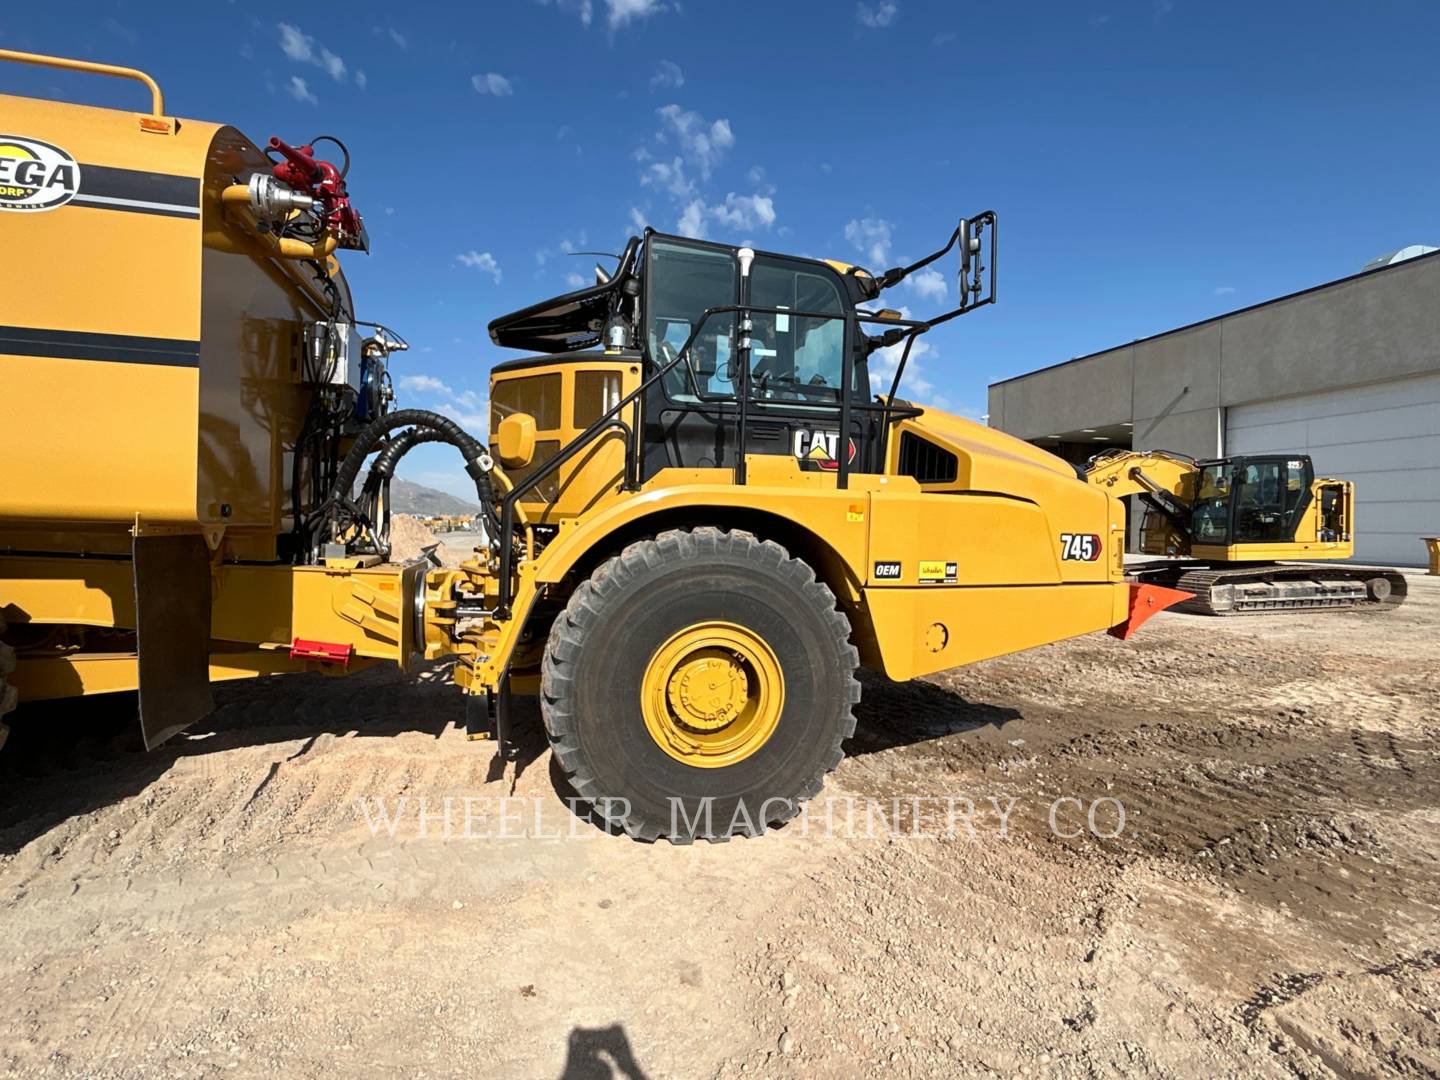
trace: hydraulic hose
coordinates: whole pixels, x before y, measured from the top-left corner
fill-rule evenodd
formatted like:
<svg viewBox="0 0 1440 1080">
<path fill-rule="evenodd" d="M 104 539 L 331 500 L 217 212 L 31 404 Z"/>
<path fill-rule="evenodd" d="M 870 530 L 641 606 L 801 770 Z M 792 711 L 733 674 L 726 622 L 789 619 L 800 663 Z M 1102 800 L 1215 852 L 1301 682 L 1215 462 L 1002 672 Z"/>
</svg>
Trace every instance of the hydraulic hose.
<svg viewBox="0 0 1440 1080">
<path fill-rule="evenodd" d="M 443 441 L 442 435 L 434 429 L 415 427 L 398 435 L 380 451 L 370 469 L 370 476 L 378 476 L 386 480 L 392 478 L 401 458 L 415 446 L 424 443 Z"/>
<path fill-rule="evenodd" d="M 365 491 L 378 490 L 381 484 L 387 484 L 393 477 L 399 462 L 414 446 L 443 440 L 441 434 L 435 430 L 415 427 L 398 434 L 380 452 L 372 463 L 365 484 Z M 501 469 L 496 465 L 491 469 L 492 487 L 498 485 L 502 494 L 508 494 L 513 488 L 513 484 Z M 529 523 L 523 507 L 516 505 L 516 519 L 522 526 Z"/>
<path fill-rule="evenodd" d="M 498 532 L 498 516 L 495 511 L 495 498 L 488 471 L 490 464 L 486 448 L 449 417 L 428 410 L 406 409 L 390 413 L 373 421 L 361 430 L 339 468 L 330 496 L 331 506 L 346 502 L 365 459 L 384 436 L 398 428 L 410 426 L 432 432 L 434 439 L 457 447 L 465 461 L 465 469 L 476 485 L 477 498 L 487 521 Z M 400 450 L 391 465 L 398 461 Z"/>
</svg>

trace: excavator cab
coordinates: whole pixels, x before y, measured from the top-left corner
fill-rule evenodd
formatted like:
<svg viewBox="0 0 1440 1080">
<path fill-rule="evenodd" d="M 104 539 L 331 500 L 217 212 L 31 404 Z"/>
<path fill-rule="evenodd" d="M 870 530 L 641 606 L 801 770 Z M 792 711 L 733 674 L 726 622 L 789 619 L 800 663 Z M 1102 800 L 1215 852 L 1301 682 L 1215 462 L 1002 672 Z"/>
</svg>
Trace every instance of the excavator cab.
<svg viewBox="0 0 1440 1080">
<path fill-rule="evenodd" d="M 1165 506 L 1152 497 L 1147 500 L 1141 527 L 1141 550 L 1148 554 L 1174 556 L 1205 548 L 1205 557 L 1238 560 L 1283 557 L 1290 553 L 1269 551 L 1264 555 L 1250 554 L 1257 546 L 1349 544 L 1353 486 L 1341 480 L 1315 479 L 1312 460 L 1306 455 L 1260 455 L 1197 462 L 1175 495 L 1174 505 Z"/>
<path fill-rule="evenodd" d="M 1231 458 L 1200 463 L 1190 512 L 1192 543 L 1198 547 L 1240 548 L 1232 557 L 1245 559 L 1244 550 L 1249 545 L 1273 545 L 1321 542 L 1322 533 L 1332 534 L 1328 542 L 1342 542 L 1342 534 L 1334 527 L 1348 501 L 1345 482 L 1327 480 L 1317 486 L 1310 457 L 1302 455 L 1268 455 Z M 1329 528 L 1321 519 L 1319 494 L 1328 504 Z"/>
</svg>

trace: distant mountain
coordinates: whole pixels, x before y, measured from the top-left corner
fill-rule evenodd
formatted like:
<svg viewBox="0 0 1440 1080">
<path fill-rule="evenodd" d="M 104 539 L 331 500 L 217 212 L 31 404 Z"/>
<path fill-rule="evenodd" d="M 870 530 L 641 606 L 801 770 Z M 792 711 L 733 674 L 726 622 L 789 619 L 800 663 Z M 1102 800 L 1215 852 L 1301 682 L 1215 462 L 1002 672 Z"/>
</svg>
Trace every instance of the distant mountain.
<svg viewBox="0 0 1440 1080">
<path fill-rule="evenodd" d="M 441 491 L 395 477 L 390 484 L 391 508 L 393 512 L 415 515 L 469 515 L 478 512 L 479 505 Z"/>
</svg>

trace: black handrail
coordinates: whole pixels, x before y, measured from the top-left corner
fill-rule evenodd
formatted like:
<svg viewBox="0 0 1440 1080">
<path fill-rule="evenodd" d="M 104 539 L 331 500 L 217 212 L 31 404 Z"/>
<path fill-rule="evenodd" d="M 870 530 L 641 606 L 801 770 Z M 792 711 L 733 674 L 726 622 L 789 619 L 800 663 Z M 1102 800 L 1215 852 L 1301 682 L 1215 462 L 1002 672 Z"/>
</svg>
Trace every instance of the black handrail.
<svg viewBox="0 0 1440 1080">
<path fill-rule="evenodd" d="M 519 482 L 501 499 L 500 538 L 501 543 L 497 603 L 494 616 L 506 620 L 511 613 L 514 548 L 515 505 L 525 496 L 603 432 L 618 427 L 626 431 L 625 488 L 635 491 L 640 483 L 639 455 L 640 403 L 643 394 L 683 361 L 692 386 L 700 401 L 730 401 L 729 395 L 713 395 L 700 391 L 699 378 L 690 359 L 690 349 L 711 316 L 744 312 L 746 319 L 756 314 L 816 319 L 879 322 L 905 330 L 910 342 L 931 325 L 923 321 L 884 317 L 868 312 L 841 313 L 797 311 L 785 308 L 758 308 L 745 305 L 726 305 L 706 309 L 676 356 L 658 369 L 601 416 L 570 443 Z M 851 358 L 843 383 L 841 400 L 837 406 L 827 402 L 805 403 L 807 407 L 824 409 L 839 408 L 844 438 L 849 439 L 848 420 L 852 409 L 886 414 L 883 421 L 887 430 L 893 413 L 897 419 L 921 414 L 920 408 L 893 406 L 893 396 L 883 404 L 851 402 L 851 381 L 854 364 Z M 841 468 L 836 482 L 842 489 L 848 479 L 848 441 L 846 449 L 837 448 Z M 744 484 L 744 443 L 737 446 L 736 483 Z M 739 403 L 743 419 L 750 385 L 742 373 Z M 634 407 L 634 424 L 627 424 L 617 418 L 628 405 Z M 775 403 L 755 402 L 761 406 Z"/>
</svg>

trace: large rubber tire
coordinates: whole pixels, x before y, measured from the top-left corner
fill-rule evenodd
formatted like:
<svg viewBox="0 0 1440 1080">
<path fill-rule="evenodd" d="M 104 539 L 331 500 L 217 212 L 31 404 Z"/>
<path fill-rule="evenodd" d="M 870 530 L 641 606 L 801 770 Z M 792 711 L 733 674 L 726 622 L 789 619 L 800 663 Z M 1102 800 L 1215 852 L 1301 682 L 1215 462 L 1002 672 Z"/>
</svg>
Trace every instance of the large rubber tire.
<svg viewBox="0 0 1440 1080">
<path fill-rule="evenodd" d="M 859 701 L 858 652 L 848 639 L 850 628 L 833 595 L 808 566 L 779 545 L 744 532 L 701 528 L 667 533 L 632 545 L 600 566 L 575 592 L 552 626 L 542 662 L 541 706 L 553 753 L 575 789 L 599 818 L 639 839 L 687 843 L 697 838 L 718 842 L 735 834 L 755 835 L 796 815 L 802 802 L 820 792 L 825 774 L 840 764 L 842 742 L 854 732 L 853 706 Z M 784 698 L 775 732 L 747 758 L 722 767 L 700 767 L 675 759 L 650 735 L 641 712 L 641 687 L 646 667 L 666 641 L 689 625 L 720 618 L 760 636 L 773 652 L 784 678 Z"/>
</svg>

